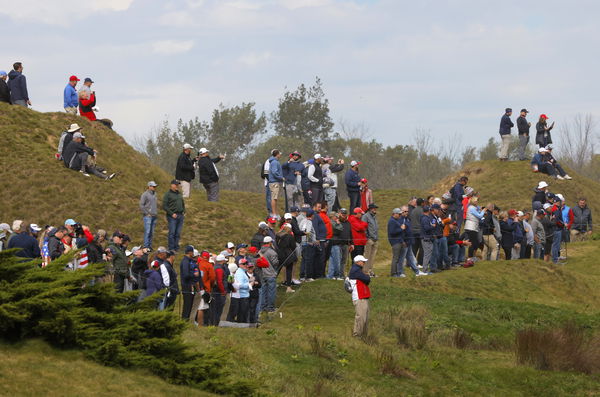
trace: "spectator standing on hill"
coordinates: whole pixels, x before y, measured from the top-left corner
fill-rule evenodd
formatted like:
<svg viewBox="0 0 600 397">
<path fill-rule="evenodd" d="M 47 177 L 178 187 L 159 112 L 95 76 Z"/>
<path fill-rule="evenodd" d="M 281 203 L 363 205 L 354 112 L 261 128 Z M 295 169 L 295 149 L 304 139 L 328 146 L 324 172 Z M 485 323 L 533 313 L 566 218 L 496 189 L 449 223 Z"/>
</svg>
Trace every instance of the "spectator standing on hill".
<svg viewBox="0 0 600 397">
<path fill-rule="evenodd" d="M 465 193 L 464 188 L 468 182 L 468 177 L 462 175 L 450 191 L 450 195 L 452 200 L 450 215 L 453 220 L 457 222 L 458 228 L 460 230 L 463 221 L 462 216 L 464 210 L 463 209 L 462 201 Z"/>
<path fill-rule="evenodd" d="M 587 201 L 585 197 L 580 197 L 576 205 L 573 209 L 574 220 L 573 225 L 570 232 L 573 241 L 578 241 L 589 238 L 593 231 L 593 227 L 591 210 L 587 205 Z"/>
<path fill-rule="evenodd" d="M 67 230 L 65 226 L 61 226 L 51 230 L 48 236 L 48 248 L 50 260 L 54 260 L 62 256 L 65 250 L 64 244 L 62 242 L 63 237 L 67 234 Z"/>
<path fill-rule="evenodd" d="M 360 182 L 360 189 L 361 195 L 360 202 L 360 206 L 363 211 L 366 212 L 368 211 L 370 205 L 374 202 L 372 190 L 368 187 L 368 181 L 366 178 L 362 178 Z"/>
<path fill-rule="evenodd" d="M 290 223 L 283 223 L 281 231 L 277 235 L 277 239 L 279 263 L 280 269 L 285 268 L 285 280 L 283 284 L 286 286 L 286 292 L 291 293 L 296 292 L 291 288 L 293 284 L 292 279 L 293 268 L 297 259 L 296 252 L 296 242 L 292 233 L 292 227 Z"/>
<path fill-rule="evenodd" d="M 532 250 L 535 240 L 533 230 L 531 224 L 531 213 L 529 210 L 525 210 L 519 212 L 522 213 L 521 221 L 523 225 L 524 232 L 524 236 L 522 242 L 521 248 L 520 257 L 526 259 L 531 259 Z"/>
<path fill-rule="evenodd" d="M 153 181 L 149 181 L 147 184 L 147 190 L 141 195 L 139 205 L 143 217 L 144 231 L 144 242 L 143 247 L 152 250 L 152 243 L 153 237 L 157 216 L 157 201 L 156 190 L 157 184 Z"/>
<path fill-rule="evenodd" d="M 424 198 L 417 198 L 415 201 L 415 208 L 410 212 L 409 216 L 411 224 L 412 234 L 412 240 L 413 244 L 412 246 L 413 254 L 416 259 L 418 264 L 423 264 L 423 253 L 421 235 L 421 217 L 423 213 Z M 461 217 L 463 214 L 457 214 L 457 217 Z"/>
<path fill-rule="evenodd" d="M 349 221 L 351 228 L 353 239 L 353 244 L 354 248 L 351 255 L 363 255 L 365 252 L 365 246 L 367 242 L 367 236 L 366 232 L 369 224 L 362 219 L 365 214 L 362 209 L 357 207 L 353 210 L 354 214 L 349 217 Z"/>
<path fill-rule="evenodd" d="M 191 316 L 193 311 L 194 301 L 199 302 L 196 296 L 200 294 L 201 288 L 199 284 L 202 277 L 198 264 L 194 257 L 194 246 L 189 245 L 184 248 L 184 256 L 180 263 L 180 275 L 181 289 L 183 301 L 182 316 L 182 320 L 194 320 Z M 196 313 L 193 313 L 195 319 Z"/>
<path fill-rule="evenodd" d="M 198 158 L 191 158 L 190 154 L 192 149 L 193 149 L 191 145 L 186 142 L 183 146 L 183 151 L 179 156 L 177 161 L 175 175 L 175 179 L 179 181 L 181 185 L 182 193 L 182 198 L 188 198 L 190 195 L 191 186 L 191 182 L 195 177 L 195 164 Z"/>
<path fill-rule="evenodd" d="M 483 260 L 490 260 L 494 261 L 498 259 L 499 243 L 501 239 L 501 235 L 499 223 L 497 217 L 500 209 L 495 205 L 491 203 L 487 205 L 488 211 L 486 211 L 480 224 L 480 228 L 482 235 L 482 254 Z"/>
<path fill-rule="evenodd" d="M 471 197 L 467 210 L 467 214 L 465 224 L 465 231 L 467 234 L 471 243 L 468 252 L 468 257 L 473 258 L 476 250 L 479 248 L 479 238 L 480 224 L 489 208 L 481 209 L 478 205 L 478 197 L 474 196 L 475 197 Z"/>
<path fill-rule="evenodd" d="M 282 165 L 283 176 L 285 181 L 285 188 L 287 201 L 286 206 L 287 210 L 291 210 L 292 207 L 298 207 L 303 204 L 301 182 L 301 176 L 304 166 L 300 161 L 301 155 L 298 151 L 294 151 L 289 155 L 289 159 L 286 163 Z"/>
<path fill-rule="evenodd" d="M 278 200 L 281 193 L 283 189 L 283 182 L 284 180 L 282 166 L 279 160 L 281 156 L 281 152 L 278 150 L 274 150 L 269 163 L 268 186 L 270 191 L 271 199 L 271 217 L 279 220 Z"/>
<path fill-rule="evenodd" d="M 372 202 L 368 207 L 367 211 L 363 217 L 362 220 L 367 222 L 368 226 L 366 230 L 367 241 L 365 247 L 364 255 L 368 260 L 363 269 L 372 277 L 376 277 L 373 268 L 378 247 L 378 235 L 379 227 L 377 217 L 376 218 L 378 206 Z"/>
<path fill-rule="evenodd" d="M 352 299 L 355 309 L 355 319 L 353 331 L 353 337 L 366 337 L 368 333 L 369 305 L 369 300 L 371 296 L 369 286 L 371 279 L 369 275 L 363 270 L 363 268 L 368 259 L 361 255 L 357 255 L 354 259 L 352 267 L 350 270 L 349 275 L 350 282 L 352 286 Z"/>
<path fill-rule="evenodd" d="M 325 162 L 327 166 L 327 171 L 325 177 L 326 187 L 324 183 L 324 188 L 325 200 L 327 201 L 329 210 L 333 211 L 337 211 L 341 208 L 339 202 L 337 193 L 338 185 L 338 177 L 337 173 L 343 171 L 344 167 L 344 159 L 339 159 L 337 163 L 338 164 L 334 164 L 334 160 L 331 156 L 327 156 Z"/>
<path fill-rule="evenodd" d="M 184 223 L 185 205 L 182 195 L 179 191 L 180 182 L 177 180 L 171 180 L 170 189 L 166 192 L 163 198 L 163 209 L 165 210 L 168 226 L 168 246 L 169 250 L 178 251 L 179 249 L 179 242 Z"/>
<path fill-rule="evenodd" d="M 112 240 L 107 249 L 108 257 L 112 262 L 114 273 L 114 279 L 115 287 L 118 293 L 124 292 L 125 282 L 129 277 L 129 270 L 128 261 L 123 244 L 123 241 L 126 236 L 119 231 L 115 231 L 113 234 Z"/>
<path fill-rule="evenodd" d="M 533 252 L 533 259 L 543 259 L 544 255 L 544 246 L 546 242 L 546 237 L 544 227 L 542 223 L 545 214 L 543 210 L 534 211 L 534 216 L 531 221 L 531 229 L 534 237 Z"/>
<path fill-rule="evenodd" d="M 323 185 L 323 174 L 322 170 L 321 165 L 323 161 L 321 154 L 314 154 L 314 163 L 310 164 L 307 171 L 307 177 L 310 183 L 311 199 L 311 206 L 322 202 L 324 198 Z"/>
<path fill-rule="evenodd" d="M 319 248 L 319 242 L 316 238 L 316 235 L 313 223 L 313 218 L 317 216 L 313 210 L 309 208 L 306 210 L 306 214 L 304 218 L 300 223 L 300 229 L 303 233 L 302 242 L 302 256 L 300 276 L 300 281 L 314 281 L 315 275 L 315 262 L 317 258 L 317 251 Z"/>
<path fill-rule="evenodd" d="M 217 163 L 225 158 L 224 154 L 212 159 L 209 156 L 209 150 L 205 148 L 201 148 L 199 151 L 198 168 L 200 183 L 202 183 L 207 193 L 207 201 L 216 202 L 219 200 L 219 173 L 216 166 Z"/>
<path fill-rule="evenodd" d="M 501 117 L 499 132 L 502 140 L 500 149 L 499 158 L 500 161 L 508 161 L 509 155 L 509 147 L 511 140 L 511 130 L 514 125 L 510 118 L 512 114 L 512 108 L 505 108 L 505 114 Z"/>
<path fill-rule="evenodd" d="M 536 143 L 541 147 L 546 147 L 547 145 L 552 143 L 551 132 L 554 126 L 553 122 L 549 127 L 547 124 L 548 116 L 541 114 L 538 121 L 536 125 Z"/>
<path fill-rule="evenodd" d="M 39 258 L 41 254 L 39 245 L 34 235 L 42 230 L 35 224 L 28 225 L 23 223 L 18 231 L 17 230 L 8 243 L 7 249 L 20 248 L 20 250 L 15 253 L 16 256 L 29 259 Z"/>
<path fill-rule="evenodd" d="M 532 209 L 537 210 L 542 209 L 544 204 L 546 203 L 546 193 L 547 195 L 549 185 L 544 181 L 540 181 L 537 186 L 534 190 L 534 194 L 532 198 Z"/>
<path fill-rule="evenodd" d="M 94 82 L 91 78 L 87 77 L 84 80 L 84 82 L 80 88 L 78 92 L 79 93 L 83 92 L 87 92 L 89 96 L 92 92 L 91 87 Z"/>
<path fill-rule="evenodd" d="M 437 256 L 435 240 L 436 238 L 435 233 L 437 226 L 437 218 L 431 214 L 431 210 L 429 206 L 423 206 L 423 213 L 420 220 L 423 255 L 423 263 L 422 265 L 425 271 L 431 273 L 436 273 L 440 271 L 437 268 Z"/>
<path fill-rule="evenodd" d="M 235 271 L 233 285 L 233 291 L 231 294 L 231 301 L 227 317 L 227 321 L 240 323 L 244 323 L 248 322 L 249 303 L 250 293 L 252 286 L 250 282 L 250 278 L 247 272 L 248 268 L 248 260 L 245 258 L 241 258 L 238 264 L 239 268 Z"/>
<path fill-rule="evenodd" d="M 516 213 L 512 214 L 513 218 L 511 218 L 507 212 L 504 211 L 499 214 L 499 223 L 501 231 L 502 236 L 501 241 L 501 245 L 503 250 L 505 254 L 505 260 L 512 260 L 512 252 L 514 245 L 514 232 L 517 226 L 514 218 L 516 218 Z"/>
<path fill-rule="evenodd" d="M 75 88 L 77 84 L 80 80 L 74 75 L 69 78 L 69 81 L 66 86 L 63 93 L 63 105 L 66 113 L 76 115 L 79 102 L 78 94 Z"/>
<path fill-rule="evenodd" d="M 272 241 L 274 240 L 268 236 L 263 241 L 263 245 L 260 251 L 261 257 L 265 259 L 268 262 L 265 267 L 262 267 L 263 282 L 264 294 L 265 292 L 263 303 L 261 311 L 275 312 L 276 292 L 276 284 L 277 270 L 279 266 L 279 258 L 276 251 L 273 248 Z"/>
<path fill-rule="evenodd" d="M 527 121 L 526 117 L 529 112 L 525 109 L 521 109 L 520 115 L 517 119 L 517 126 L 519 138 L 519 144 L 518 157 L 520 161 L 528 160 L 525 158 L 526 153 L 526 149 L 529 142 L 529 132 L 531 123 Z"/>
<path fill-rule="evenodd" d="M 359 166 L 362 163 L 355 160 L 351 160 L 350 166 L 345 175 L 345 182 L 348 194 L 350 201 L 349 211 L 353 214 L 355 208 L 360 208 L 361 204 L 360 188 L 361 188 L 360 184 L 361 178 L 359 174 Z"/>
<path fill-rule="evenodd" d="M 9 77 L 8 86 L 10 92 L 11 102 L 13 105 L 17 105 L 25 107 L 31 106 L 31 102 L 29 98 L 26 79 L 25 75 L 22 74 L 23 70 L 22 62 L 17 62 L 13 64 L 13 70 L 9 72 L 8 77 Z"/>
<path fill-rule="evenodd" d="M 161 290 L 165 287 L 162 280 L 159 269 L 160 265 L 158 262 L 154 261 L 148 269 L 146 269 L 143 275 L 146 280 L 146 292 L 145 296 L 148 297 Z"/>
<path fill-rule="evenodd" d="M 6 82 L 8 77 L 7 73 L 3 70 L 0 70 L 0 102 L 8 103 L 11 104 L 10 90 L 7 83 Z"/>
<path fill-rule="evenodd" d="M 216 256 L 214 265 L 215 275 L 215 280 L 216 280 L 211 293 L 212 301 L 210 305 L 210 309 L 211 325 L 218 326 L 220 321 L 229 291 L 229 277 L 230 273 L 227 264 L 227 259 L 224 255 L 220 254 Z"/>
</svg>

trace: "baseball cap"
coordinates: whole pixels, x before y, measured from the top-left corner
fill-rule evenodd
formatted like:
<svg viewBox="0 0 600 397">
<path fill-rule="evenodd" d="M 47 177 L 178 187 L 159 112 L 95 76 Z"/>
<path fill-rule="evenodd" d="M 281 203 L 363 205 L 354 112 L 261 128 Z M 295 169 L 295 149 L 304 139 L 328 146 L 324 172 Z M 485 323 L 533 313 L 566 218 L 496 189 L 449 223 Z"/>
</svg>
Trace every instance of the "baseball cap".
<svg viewBox="0 0 600 397">
<path fill-rule="evenodd" d="M 285 213 L 284 215 L 284 219 L 291 219 L 294 217 L 290 214 L 292 213 Z"/>
<path fill-rule="evenodd" d="M 392 210 L 392 214 L 401 214 L 402 212 L 400 208 L 395 208 Z"/>
<path fill-rule="evenodd" d="M 156 182 L 154 181 L 149 181 L 147 184 L 148 187 L 154 187 L 158 186 Z"/>
<path fill-rule="evenodd" d="M 376 204 L 372 203 L 370 205 L 369 203 L 368 209 L 370 209 L 379 208 Z"/>
<path fill-rule="evenodd" d="M 170 183 L 171 185 L 175 184 L 173 185 L 180 185 L 180 181 L 179 181 L 175 179 L 173 179 Z"/>
<path fill-rule="evenodd" d="M 74 220 L 70 218 L 68 219 L 64 222 L 64 225 L 68 225 L 71 226 L 76 224 L 75 220 Z"/>
<path fill-rule="evenodd" d="M 354 213 L 356 214 L 360 213 L 364 214 L 364 211 L 360 208 L 358 207 L 354 209 L 353 212 Z"/>
<path fill-rule="evenodd" d="M 87 77 L 84 79 L 84 81 L 85 83 L 90 82 L 90 83 L 94 83 L 94 82 L 91 78 Z"/>
<path fill-rule="evenodd" d="M 368 183 L 368 180 L 365 178 L 363 178 L 359 181 L 363 183 Z"/>
<path fill-rule="evenodd" d="M 202 154 L 208 153 L 210 151 L 206 148 L 204 147 L 200 149 L 199 148 L 199 153 Z"/>
<path fill-rule="evenodd" d="M 277 223 L 277 219 L 273 217 L 269 217 L 267 220 L 267 222 L 273 224 Z"/>
<path fill-rule="evenodd" d="M 529 113 L 530 112 L 526 109 L 525 108 L 521 109 L 521 112 Z"/>
<path fill-rule="evenodd" d="M 315 161 L 316 159 L 320 159 L 322 158 L 321 154 L 315 154 L 314 157 Z"/>
<path fill-rule="evenodd" d="M 232 242 L 227 242 L 226 247 L 226 248 L 230 249 L 235 248 L 235 244 Z"/>
<path fill-rule="evenodd" d="M 21 220 L 15 220 L 14 222 L 13 220 L 12 229 L 14 231 L 20 231 L 21 227 L 23 223 L 23 221 Z"/>
<path fill-rule="evenodd" d="M 132 253 L 134 253 L 142 248 L 141 246 L 135 246 L 131 249 Z"/>
<path fill-rule="evenodd" d="M 272 243 L 273 241 L 273 239 L 269 236 L 265 236 L 263 240 L 263 243 L 268 244 L 268 243 Z"/>
<path fill-rule="evenodd" d="M 153 266 L 151 267 L 156 267 L 156 268 L 160 267 L 160 262 L 156 260 L 154 260 L 151 265 Z"/>
<path fill-rule="evenodd" d="M 354 257 L 354 262 L 358 262 L 360 261 L 367 262 L 368 260 L 368 259 L 361 255 L 356 255 L 358 256 Z"/>
<path fill-rule="evenodd" d="M 548 150 L 544 147 L 540 147 L 538 150 L 539 153 L 543 153 L 547 151 Z"/>
<path fill-rule="evenodd" d="M 238 261 L 238 265 L 246 265 L 248 264 L 248 260 L 246 258 L 242 258 Z"/>
<path fill-rule="evenodd" d="M 543 206 L 544 211 L 545 210 L 553 206 L 549 203 L 545 203 Z"/>
<path fill-rule="evenodd" d="M 123 238 L 124 236 L 125 235 L 118 230 L 117 230 L 113 233 L 112 237 L 116 237 Z"/>
<path fill-rule="evenodd" d="M 191 149 L 193 148 L 190 144 L 186 143 L 183 145 L 183 149 Z"/>
<path fill-rule="evenodd" d="M 538 184 L 538 189 L 540 189 L 550 186 L 544 181 L 540 181 Z"/>
<path fill-rule="evenodd" d="M 196 249 L 194 249 L 193 252 L 193 257 L 198 257 L 200 254 L 198 250 Z"/>
<path fill-rule="evenodd" d="M 353 167 L 357 165 L 361 165 L 363 163 L 355 160 L 352 160 L 350 164 L 351 167 Z"/>
<path fill-rule="evenodd" d="M 293 206 L 290 208 L 290 212 L 300 212 L 300 210 L 297 206 Z"/>
<path fill-rule="evenodd" d="M 282 228 L 287 228 L 291 229 L 292 227 L 290 223 L 284 223 L 282 226 Z"/>
<path fill-rule="evenodd" d="M 297 151 L 295 151 L 291 153 L 290 156 L 291 157 L 295 156 L 302 157 L 300 153 Z"/>
<path fill-rule="evenodd" d="M 508 211 L 508 214 L 511 216 L 517 215 L 517 211 L 513 209 L 512 209 Z"/>
<path fill-rule="evenodd" d="M 438 204 L 433 204 L 431 207 L 431 209 L 441 209 L 441 206 Z"/>
<path fill-rule="evenodd" d="M 157 249 L 157 253 L 167 253 L 167 249 L 163 246 L 159 246 Z"/>
<path fill-rule="evenodd" d="M 221 254 L 217 255 L 217 256 L 215 260 L 218 261 L 225 261 L 227 260 L 225 256 Z"/>
<path fill-rule="evenodd" d="M 541 113 L 540 118 L 547 119 L 548 119 L 548 116 L 546 114 L 542 114 Z"/>
<path fill-rule="evenodd" d="M 247 248 L 248 246 L 248 245 L 244 243 L 241 243 L 237 245 L 236 249 L 240 250 L 238 249 L 242 248 Z"/>
<path fill-rule="evenodd" d="M 347 214 L 348 212 L 349 211 L 345 208 L 341 208 L 339 211 L 340 214 Z"/>
<path fill-rule="evenodd" d="M 423 206 L 423 212 L 428 212 L 430 211 L 430 207 L 428 205 L 424 205 L 426 206 Z"/>
<path fill-rule="evenodd" d="M 36 233 L 42 230 L 43 229 L 36 224 L 30 224 L 30 231 L 32 232 L 36 232 Z"/>
<path fill-rule="evenodd" d="M 10 227 L 7 223 L 1 223 L 0 226 L 0 230 L 9 231 L 7 232 L 12 233 L 12 231 Z"/>
<path fill-rule="evenodd" d="M 555 195 L 559 200 L 560 198 L 560 201 L 565 201 L 564 196 L 561 194 L 559 193 Z"/>
<path fill-rule="evenodd" d="M 67 131 L 70 132 L 76 132 L 80 130 L 81 130 L 81 128 L 77 123 L 72 123 Z"/>
<path fill-rule="evenodd" d="M 506 113 L 511 112 L 512 112 L 512 108 L 506 108 L 505 111 Z"/>
<path fill-rule="evenodd" d="M 2 70 L 0 70 L 0 77 L 5 76 L 7 75 L 6 71 Z"/>
<path fill-rule="evenodd" d="M 184 253 L 186 253 L 186 254 L 190 252 L 193 252 L 195 248 L 191 245 L 187 245 L 185 248 Z"/>
<path fill-rule="evenodd" d="M 522 217 L 524 214 L 522 211 L 517 211 L 517 216 Z"/>
<path fill-rule="evenodd" d="M 85 136 L 79 132 L 75 132 L 73 135 L 73 139 L 78 138 L 83 138 L 81 139 L 85 138 Z"/>
<path fill-rule="evenodd" d="M 549 144 L 549 145 L 546 146 L 546 150 L 549 151 L 553 149 L 553 146 Z"/>
<path fill-rule="evenodd" d="M 252 254 L 256 254 L 258 251 L 257 247 L 253 246 L 252 245 L 249 249 L 249 252 Z"/>
<path fill-rule="evenodd" d="M 204 250 L 200 254 L 202 258 L 206 259 L 210 258 L 210 253 L 208 251 Z"/>
<path fill-rule="evenodd" d="M 310 209 L 306 209 L 306 216 L 308 216 L 309 217 L 314 215 L 315 214 L 314 210 L 313 210 L 309 208 Z"/>
<path fill-rule="evenodd" d="M 126 257 L 127 256 L 131 256 L 133 253 L 133 251 L 127 250 L 125 252 Z M 155 261 L 154 261 L 153 264 L 157 262 Z M 157 265 L 156 267 L 158 267 Z"/>
<path fill-rule="evenodd" d="M 77 76 L 73 75 L 71 77 L 70 75 L 69 81 L 80 81 L 80 80 Z"/>
</svg>

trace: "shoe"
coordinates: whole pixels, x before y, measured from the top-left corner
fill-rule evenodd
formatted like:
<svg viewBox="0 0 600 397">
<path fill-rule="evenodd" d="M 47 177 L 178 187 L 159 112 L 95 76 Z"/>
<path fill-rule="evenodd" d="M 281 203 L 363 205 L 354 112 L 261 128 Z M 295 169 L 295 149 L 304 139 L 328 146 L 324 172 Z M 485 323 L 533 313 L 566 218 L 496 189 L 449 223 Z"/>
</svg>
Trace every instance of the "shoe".
<svg viewBox="0 0 600 397">
<path fill-rule="evenodd" d="M 292 284 L 297 285 L 301 285 L 301 281 L 296 279 L 293 279 L 292 282 Z"/>
<path fill-rule="evenodd" d="M 295 293 L 296 291 L 291 288 L 292 287 L 287 287 L 286 292 L 287 293 Z"/>
<path fill-rule="evenodd" d="M 308 278 L 304 281 L 308 282 L 312 282 L 316 280 L 312 278 Z"/>
<path fill-rule="evenodd" d="M 304 282 L 307 280 L 304 278 L 300 278 L 299 282 L 300 280 L 300 282 Z"/>
<path fill-rule="evenodd" d="M 113 179 L 116 175 L 116 173 L 113 173 L 107 177 L 107 180 L 109 180 Z"/>
<path fill-rule="evenodd" d="M 572 180 L 572 176 L 571 178 L 567 173 L 564 177 L 564 179 L 568 180 Z"/>
<path fill-rule="evenodd" d="M 417 277 L 422 276 L 426 276 L 430 274 L 425 272 L 420 271 L 414 275 Z"/>
<path fill-rule="evenodd" d="M 565 178 L 559 175 L 556 175 L 556 179 L 560 180 L 564 180 Z"/>
<path fill-rule="evenodd" d="M 84 176 L 89 177 L 90 175 L 84 171 L 82 170 L 79 172 Z"/>
<path fill-rule="evenodd" d="M 419 269 L 423 269 L 423 266 L 421 265 L 417 265 L 418 270 Z"/>
<path fill-rule="evenodd" d="M 405 274 L 401 274 L 396 277 L 402 278 L 406 278 L 406 275 Z"/>
</svg>

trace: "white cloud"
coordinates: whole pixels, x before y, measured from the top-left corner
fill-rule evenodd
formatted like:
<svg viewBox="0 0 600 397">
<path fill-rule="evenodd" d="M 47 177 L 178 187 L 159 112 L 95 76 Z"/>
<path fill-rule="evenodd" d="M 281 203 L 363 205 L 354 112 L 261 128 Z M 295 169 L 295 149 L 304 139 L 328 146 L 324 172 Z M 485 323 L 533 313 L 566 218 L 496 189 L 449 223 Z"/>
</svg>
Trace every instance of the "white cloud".
<svg viewBox="0 0 600 397">
<path fill-rule="evenodd" d="M 125 11 L 130 7 L 134 0 L 94 0 L 91 7 L 95 10 L 102 10 L 121 11 Z"/>
<path fill-rule="evenodd" d="M 165 26 L 180 27 L 191 26 L 195 23 L 191 13 L 187 11 L 174 11 L 162 15 L 159 19 L 159 23 Z"/>
<path fill-rule="evenodd" d="M 268 51 L 258 53 L 252 52 L 244 54 L 238 58 L 238 62 L 244 65 L 253 67 L 268 61 L 272 58 L 272 54 Z"/>
<path fill-rule="evenodd" d="M 282 0 L 277 3 L 283 4 L 282 5 L 287 8 L 293 10 L 301 8 L 314 7 L 321 7 L 331 5 L 331 0 Z"/>
<path fill-rule="evenodd" d="M 181 41 L 169 40 L 163 40 L 152 43 L 153 52 L 164 55 L 171 55 L 175 54 L 184 53 L 192 49 L 194 45 L 194 41 L 192 40 Z"/>
</svg>

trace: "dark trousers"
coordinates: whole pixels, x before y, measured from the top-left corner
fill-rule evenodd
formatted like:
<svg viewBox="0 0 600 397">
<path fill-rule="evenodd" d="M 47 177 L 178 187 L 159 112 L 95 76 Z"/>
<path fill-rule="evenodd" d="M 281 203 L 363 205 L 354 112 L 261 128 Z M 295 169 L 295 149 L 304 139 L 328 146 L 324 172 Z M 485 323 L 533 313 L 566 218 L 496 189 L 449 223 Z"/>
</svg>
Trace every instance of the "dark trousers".
<svg viewBox="0 0 600 397">
<path fill-rule="evenodd" d="M 289 285 L 288 286 L 292 285 L 293 268 L 295 263 L 296 262 L 287 261 L 291 263 L 286 264 L 285 269 L 285 285 Z"/>
<path fill-rule="evenodd" d="M 505 254 L 505 259 L 507 260 L 511 260 L 512 258 L 512 247 L 505 247 L 503 246 L 502 248 Z"/>
<path fill-rule="evenodd" d="M 244 323 L 248 322 L 249 304 L 249 298 L 231 298 L 230 307 L 229 312 L 227 317 L 227 321 L 231 322 Z"/>
<path fill-rule="evenodd" d="M 317 185 L 313 185 L 311 184 L 312 197 L 311 198 L 311 204 L 313 207 L 316 203 L 320 202 L 323 202 L 324 198 L 324 194 L 322 186 Z"/>
<path fill-rule="evenodd" d="M 479 240 L 478 233 L 477 231 L 469 230 L 465 230 L 471 244 L 468 249 L 468 257 L 471 258 L 474 256 L 474 252 L 478 249 L 479 245 Z"/>
<path fill-rule="evenodd" d="M 115 286 L 117 293 L 123 293 L 124 291 L 125 281 L 127 278 L 127 276 L 115 272 L 114 276 L 114 280 Z"/>
<path fill-rule="evenodd" d="M 360 192 L 359 191 L 355 192 L 352 192 L 348 191 L 348 194 L 350 201 L 349 213 L 352 214 L 354 209 L 361 206 Z"/>
<path fill-rule="evenodd" d="M 188 321 L 190 316 L 193 302 L 194 296 L 191 285 L 182 285 L 183 304 L 182 315 L 182 319 Z"/>
<path fill-rule="evenodd" d="M 302 248 L 302 264 L 301 275 L 305 278 L 315 278 L 314 265 L 318 249 L 316 246 L 306 244 Z"/>
<path fill-rule="evenodd" d="M 226 296 L 219 293 L 212 293 L 212 301 L 210 305 L 210 309 L 211 325 L 218 326 L 221 318 L 225 303 Z"/>
<path fill-rule="evenodd" d="M 324 266 L 323 268 L 324 260 L 324 251 L 325 241 L 319 241 L 319 245 L 316 246 L 313 264 L 313 274 L 312 278 L 319 278 L 324 277 Z"/>
<path fill-rule="evenodd" d="M 320 241 L 320 253 L 317 278 L 325 277 L 325 272 L 328 260 L 331 253 L 331 246 L 329 241 Z"/>
<path fill-rule="evenodd" d="M 532 245 L 527 245 L 526 243 L 521 245 L 520 254 L 520 258 L 525 259 L 530 259 L 531 257 L 532 249 Z"/>
<path fill-rule="evenodd" d="M 352 252 L 352 258 L 353 258 L 359 255 L 364 255 L 365 246 L 363 245 L 356 245 L 355 244 L 354 249 Z"/>
<path fill-rule="evenodd" d="M 173 306 L 176 300 L 179 293 L 179 291 L 177 290 L 170 290 L 168 293 L 169 296 L 166 297 L 165 304 L 165 309 L 167 309 Z"/>
<path fill-rule="evenodd" d="M 423 256 L 422 241 L 420 237 L 420 233 L 416 233 L 418 234 L 413 234 L 413 243 L 412 247 L 413 253 L 416 259 L 418 264 L 423 264 Z"/>
<path fill-rule="evenodd" d="M 255 295 L 257 296 L 252 296 L 249 298 L 248 313 L 248 322 L 251 323 L 255 323 L 256 313 L 256 309 L 258 304 L 259 298 L 258 294 Z"/>
</svg>

